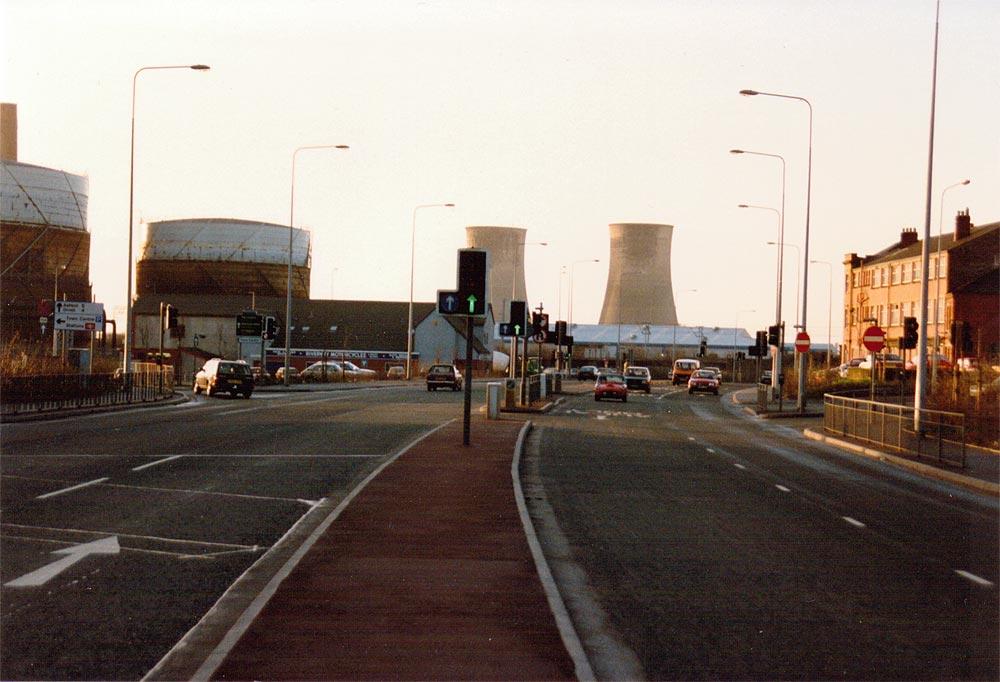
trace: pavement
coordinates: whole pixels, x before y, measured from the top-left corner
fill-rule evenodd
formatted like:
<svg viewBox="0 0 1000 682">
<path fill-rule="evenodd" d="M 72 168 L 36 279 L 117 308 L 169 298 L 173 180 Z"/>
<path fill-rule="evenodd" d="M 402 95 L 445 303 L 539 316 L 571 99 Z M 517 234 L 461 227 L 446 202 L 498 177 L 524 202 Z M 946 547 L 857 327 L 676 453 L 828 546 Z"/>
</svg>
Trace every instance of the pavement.
<svg viewBox="0 0 1000 682">
<path fill-rule="evenodd" d="M 576 679 L 579 662 L 567 652 L 566 622 L 557 622 L 546 590 L 532 551 L 533 531 L 522 522 L 511 464 L 527 430 L 524 418 L 512 415 L 493 421 L 473 414 L 470 446 L 462 446 L 462 420 L 453 420 L 416 443 L 371 476 L 318 527 L 262 593 L 211 651 L 188 646 L 151 677 L 207 679 L 489 679 Z"/>
</svg>

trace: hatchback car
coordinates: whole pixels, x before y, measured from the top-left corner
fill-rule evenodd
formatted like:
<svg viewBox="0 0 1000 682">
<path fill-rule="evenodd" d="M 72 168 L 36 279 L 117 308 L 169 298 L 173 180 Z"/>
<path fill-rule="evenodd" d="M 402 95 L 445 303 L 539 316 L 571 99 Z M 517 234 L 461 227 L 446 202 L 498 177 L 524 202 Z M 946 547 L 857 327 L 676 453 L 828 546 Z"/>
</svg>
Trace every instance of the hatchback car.
<svg viewBox="0 0 1000 682">
<path fill-rule="evenodd" d="M 401 366 L 392 366 L 387 369 L 386 374 L 386 380 L 401 380 L 405 379 L 406 374 L 405 367 Z"/>
<path fill-rule="evenodd" d="M 651 392 L 651 375 L 649 369 L 645 367 L 632 366 L 627 369 L 625 375 L 626 384 L 628 389 L 641 390 L 648 394 Z"/>
<path fill-rule="evenodd" d="M 576 375 L 579 381 L 583 381 L 588 380 L 593 381 L 597 379 L 598 370 L 596 366 L 588 365 L 579 368 L 579 369 Z"/>
<path fill-rule="evenodd" d="M 692 394 L 698 391 L 710 392 L 715 395 L 719 395 L 719 382 L 715 375 L 715 373 L 709 370 L 696 370 L 688 380 L 688 393 Z"/>
<path fill-rule="evenodd" d="M 360 367 L 349 361 L 343 361 L 343 366 L 348 379 L 352 381 L 371 381 L 376 380 L 377 376 L 376 371 Z"/>
<path fill-rule="evenodd" d="M 242 361 L 233 361 L 214 358 L 205 363 L 195 376 L 193 386 L 193 393 L 197 395 L 204 391 L 206 395 L 211 396 L 221 393 L 227 393 L 233 396 L 241 395 L 245 398 L 250 398 L 254 387 L 254 382 L 250 366 Z"/>
<path fill-rule="evenodd" d="M 438 364 L 430 366 L 426 376 L 427 391 L 433 391 L 439 388 L 451 388 L 452 391 L 458 391 L 462 389 L 463 385 L 463 378 L 461 373 L 456 366 L 448 364 Z"/>
<path fill-rule="evenodd" d="M 311 364 L 302 371 L 299 375 L 300 381 L 311 382 L 339 382 L 345 380 L 345 370 L 337 361 L 320 361 Z"/>
<path fill-rule="evenodd" d="M 617 399 L 627 403 L 628 390 L 625 379 L 621 374 L 613 373 L 601 373 L 596 380 L 594 391 L 595 401 L 600 401 L 606 398 Z"/>
</svg>

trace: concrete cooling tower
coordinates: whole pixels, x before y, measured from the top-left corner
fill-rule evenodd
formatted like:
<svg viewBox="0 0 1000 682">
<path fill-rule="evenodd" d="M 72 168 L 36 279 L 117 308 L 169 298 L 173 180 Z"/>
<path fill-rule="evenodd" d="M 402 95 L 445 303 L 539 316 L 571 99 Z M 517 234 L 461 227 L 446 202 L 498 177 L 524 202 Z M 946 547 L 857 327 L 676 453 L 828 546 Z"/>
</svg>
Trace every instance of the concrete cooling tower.
<svg viewBox="0 0 1000 682">
<path fill-rule="evenodd" d="M 286 296 L 289 237 L 289 226 L 261 222 L 230 219 L 187 219 L 147 223 L 136 269 L 136 290 L 139 296 L 154 294 L 217 294 L 245 295 L 253 291 L 259 296 L 282 297 Z M 310 235 L 307 230 L 295 228 L 293 232 L 292 265 L 292 297 L 309 299 L 311 256 Z"/>
<path fill-rule="evenodd" d="M 671 283 L 671 246 L 673 226 L 669 225 L 637 223 L 610 224 L 610 263 L 606 292 L 599 324 L 633 324 L 678 325 Z"/>
<path fill-rule="evenodd" d="M 514 300 L 527 301 L 524 268 L 524 248 L 527 230 L 522 228 L 489 226 L 467 226 L 467 247 L 484 249 L 489 252 L 490 273 L 489 278 L 489 300 L 493 307 L 494 318 L 498 321 L 506 321 L 509 313 L 509 301 Z"/>
</svg>

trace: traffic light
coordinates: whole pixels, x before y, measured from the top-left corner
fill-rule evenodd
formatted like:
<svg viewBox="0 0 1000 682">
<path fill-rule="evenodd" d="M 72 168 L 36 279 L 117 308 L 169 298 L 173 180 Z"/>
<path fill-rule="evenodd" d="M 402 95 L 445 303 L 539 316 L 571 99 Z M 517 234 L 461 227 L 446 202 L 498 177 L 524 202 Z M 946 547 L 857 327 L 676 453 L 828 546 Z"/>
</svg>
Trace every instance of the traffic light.
<svg viewBox="0 0 1000 682">
<path fill-rule="evenodd" d="M 703 337 L 700 343 L 698 355 L 700 357 L 704 357 L 707 353 L 707 340 Z"/>
<path fill-rule="evenodd" d="M 549 318 L 548 314 L 533 312 L 531 320 L 531 335 L 534 336 L 546 333 L 549 328 Z"/>
<path fill-rule="evenodd" d="M 526 311 L 526 303 L 523 301 L 510 301 L 509 308 L 510 317 L 508 322 L 516 328 L 515 335 L 522 336 L 526 334 L 526 324 L 527 320 Z"/>
<path fill-rule="evenodd" d="M 164 322 L 164 329 L 175 329 L 178 325 L 178 318 L 179 314 L 177 309 L 172 305 L 168 304 L 165 309 Z"/>
<path fill-rule="evenodd" d="M 778 325 L 772 325 L 768 327 L 767 344 L 770 346 L 780 346 L 781 342 L 780 338 L 781 327 Z"/>
<path fill-rule="evenodd" d="M 903 336 L 901 342 L 901 349 L 913 349 L 917 347 L 919 335 L 918 336 L 919 325 L 915 317 L 904 317 L 903 322 Z"/>
<path fill-rule="evenodd" d="M 266 341 L 276 339 L 277 325 L 276 319 L 272 316 L 266 316 L 262 335 L 262 339 Z"/>
<path fill-rule="evenodd" d="M 462 315 L 480 316 L 485 315 L 487 302 L 486 295 L 486 284 L 488 271 L 487 252 L 483 250 L 473 249 L 459 249 L 458 254 L 458 294 Z"/>
</svg>

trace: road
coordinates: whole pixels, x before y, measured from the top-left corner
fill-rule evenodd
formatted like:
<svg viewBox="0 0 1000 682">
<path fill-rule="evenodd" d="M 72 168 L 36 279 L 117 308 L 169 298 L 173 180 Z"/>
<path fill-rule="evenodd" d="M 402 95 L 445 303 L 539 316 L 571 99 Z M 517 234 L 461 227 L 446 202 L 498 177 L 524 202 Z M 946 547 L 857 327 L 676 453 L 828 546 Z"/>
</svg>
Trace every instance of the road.
<svg viewBox="0 0 1000 682">
<path fill-rule="evenodd" d="M 542 540 L 599 678 L 646 675 L 649 679 L 998 679 L 998 593 L 998 502 L 803 439 L 798 429 L 744 415 L 728 396 L 688 395 L 685 390 L 658 386 L 652 396 L 631 394 L 628 404 L 595 403 L 589 393 L 570 398 L 548 417 L 539 420 L 525 461 L 533 513 L 542 525 Z"/>
<path fill-rule="evenodd" d="M 460 414 L 461 394 L 423 392 L 418 386 L 297 394 L 256 393 L 250 401 L 199 397 L 182 405 L 102 414 L 55 421 L 3 425 L 3 443 L 0 543 L 2 592 L 0 674 L 3 679 L 138 679 L 148 672 L 255 562 L 318 514 L 310 512 L 333 506 L 378 465 L 421 434 Z M 52 553 L 99 540 L 105 552 L 78 556 Z M 17 586 L 25 578 L 42 584 Z"/>
</svg>

